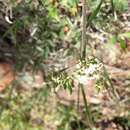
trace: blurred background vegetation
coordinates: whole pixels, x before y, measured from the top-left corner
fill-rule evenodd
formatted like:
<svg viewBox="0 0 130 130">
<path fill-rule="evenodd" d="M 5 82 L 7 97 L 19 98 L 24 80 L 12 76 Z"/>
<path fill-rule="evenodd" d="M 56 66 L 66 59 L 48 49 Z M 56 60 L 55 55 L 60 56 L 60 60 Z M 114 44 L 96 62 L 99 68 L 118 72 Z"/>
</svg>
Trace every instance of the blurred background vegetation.
<svg viewBox="0 0 130 130">
<path fill-rule="evenodd" d="M 82 12 L 84 4 L 83 0 L 0 0 L 0 72 L 0 91 L 0 130 L 130 130 L 130 124 L 130 58 L 130 5 L 128 0 L 86 0 L 86 20 L 85 27 L 86 54 L 85 61 L 81 59 L 80 54 L 81 43 L 83 32 L 83 12 Z M 92 79 L 95 75 L 98 80 L 90 82 L 86 85 L 81 84 L 77 85 L 75 74 L 80 75 L 84 75 L 83 71 L 93 65 L 101 64 L 104 66 L 102 72 L 97 70 L 93 73 L 89 75 Z M 3 75 L 3 70 L 7 73 L 9 70 L 9 75 Z M 76 70 L 77 65 L 81 66 Z"/>
</svg>

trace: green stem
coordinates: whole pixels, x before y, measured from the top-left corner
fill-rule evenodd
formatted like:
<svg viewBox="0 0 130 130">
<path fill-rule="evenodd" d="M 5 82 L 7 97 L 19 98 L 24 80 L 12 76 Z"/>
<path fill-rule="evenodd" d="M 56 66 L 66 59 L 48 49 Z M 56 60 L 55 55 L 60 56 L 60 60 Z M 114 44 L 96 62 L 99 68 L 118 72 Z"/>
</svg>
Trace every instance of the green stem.
<svg viewBox="0 0 130 130">
<path fill-rule="evenodd" d="M 87 121 L 88 124 L 91 129 L 93 125 L 92 115 L 91 117 L 91 115 L 87 101 L 85 92 L 84 87 L 81 83 L 80 86 L 82 94 L 85 107 L 85 113 Z"/>
<path fill-rule="evenodd" d="M 118 101 L 120 97 L 119 96 L 119 95 L 114 87 L 112 82 L 107 71 L 105 67 L 104 68 L 104 75 L 107 81 L 108 81 L 110 85 L 107 84 L 107 82 L 105 86 L 107 86 L 112 90 L 107 90 L 110 91 L 111 96 L 117 101 Z"/>
<path fill-rule="evenodd" d="M 86 55 L 86 13 L 87 7 L 86 0 L 83 0 L 83 4 L 82 15 L 82 39 L 80 48 L 80 52 L 81 60 L 84 60 Z"/>
<path fill-rule="evenodd" d="M 78 87 L 77 98 L 77 110 L 79 113 L 79 107 L 80 103 L 79 105 L 80 99 L 80 87 Z"/>
<path fill-rule="evenodd" d="M 114 16 L 114 12 L 115 8 L 113 0 L 111 0 L 111 4 L 113 16 Z"/>
</svg>

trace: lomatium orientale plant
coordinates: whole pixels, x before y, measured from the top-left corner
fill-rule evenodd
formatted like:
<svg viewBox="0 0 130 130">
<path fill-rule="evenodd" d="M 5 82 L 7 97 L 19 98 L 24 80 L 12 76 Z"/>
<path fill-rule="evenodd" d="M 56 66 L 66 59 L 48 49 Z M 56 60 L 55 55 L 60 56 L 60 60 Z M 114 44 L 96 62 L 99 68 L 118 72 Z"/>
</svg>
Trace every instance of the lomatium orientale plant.
<svg viewBox="0 0 130 130">
<path fill-rule="evenodd" d="M 94 80 L 93 81 L 95 84 L 96 88 L 100 88 L 101 85 L 103 80 L 102 81 L 103 77 L 103 64 L 96 58 L 90 58 L 89 60 L 83 61 L 79 61 L 79 63 L 75 65 L 74 70 L 69 75 L 69 71 L 63 71 L 59 74 L 58 75 L 54 74 L 53 73 L 52 79 L 51 79 L 54 84 L 54 85 L 57 91 L 60 87 L 64 87 L 65 89 L 69 89 L 70 92 L 72 92 L 73 81 L 75 81 L 79 84 L 82 84 L 83 86 L 87 86 L 89 82 L 90 81 Z"/>
</svg>

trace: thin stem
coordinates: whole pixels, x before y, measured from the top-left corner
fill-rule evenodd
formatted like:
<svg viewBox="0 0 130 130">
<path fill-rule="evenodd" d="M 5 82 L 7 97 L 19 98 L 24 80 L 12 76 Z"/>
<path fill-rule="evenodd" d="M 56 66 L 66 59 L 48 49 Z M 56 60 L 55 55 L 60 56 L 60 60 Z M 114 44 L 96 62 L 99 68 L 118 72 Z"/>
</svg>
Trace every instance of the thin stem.
<svg viewBox="0 0 130 130">
<path fill-rule="evenodd" d="M 92 115 L 91 117 L 91 115 L 87 101 L 85 91 L 83 85 L 79 84 L 81 85 L 79 86 L 81 89 L 82 94 L 85 107 L 85 113 L 87 121 L 88 124 L 91 129 L 93 125 Z"/>
<path fill-rule="evenodd" d="M 106 79 L 110 84 L 109 87 L 111 90 L 111 96 L 113 96 L 117 102 L 120 98 L 118 93 L 114 87 L 112 82 L 107 71 L 105 67 L 104 68 L 104 75 Z M 106 86 L 108 86 L 107 83 Z"/>
<path fill-rule="evenodd" d="M 111 4 L 113 16 L 114 16 L 114 12 L 115 8 L 113 1 L 114 0 L 111 0 Z"/>
<path fill-rule="evenodd" d="M 79 105 L 80 99 L 80 87 L 78 87 L 77 98 L 77 109 L 79 113 L 79 107 L 80 103 Z"/>
<path fill-rule="evenodd" d="M 82 39 L 80 48 L 80 52 L 81 60 L 84 60 L 86 55 L 86 13 L 87 7 L 86 0 L 83 0 L 83 4 L 82 15 Z"/>
<path fill-rule="evenodd" d="M 84 60 L 85 60 L 86 56 L 86 48 L 88 38 L 87 40 L 86 38 L 86 30 L 87 20 L 86 22 L 87 18 L 86 12 L 87 10 L 87 5 L 86 0 L 83 0 L 82 16 L 82 36 L 80 48 L 80 55 L 81 61 Z M 92 128 L 93 124 L 92 118 L 90 113 L 87 101 L 86 96 L 83 85 L 81 83 L 79 86 L 79 89 L 81 88 L 81 91 L 82 94 L 85 107 L 85 114 L 87 122 L 90 128 Z M 79 91 L 80 93 L 80 90 L 77 91 Z"/>
</svg>

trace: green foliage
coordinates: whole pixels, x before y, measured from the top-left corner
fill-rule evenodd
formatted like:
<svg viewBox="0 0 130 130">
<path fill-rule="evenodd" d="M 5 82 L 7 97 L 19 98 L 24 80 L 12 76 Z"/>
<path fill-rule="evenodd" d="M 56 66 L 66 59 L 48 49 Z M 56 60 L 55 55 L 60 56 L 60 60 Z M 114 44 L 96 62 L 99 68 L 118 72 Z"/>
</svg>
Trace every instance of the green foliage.
<svg viewBox="0 0 130 130">
<path fill-rule="evenodd" d="M 121 39 L 120 42 L 120 46 L 123 50 L 124 49 L 126 48 L 126 44 L 124 40 Z"/>
<path fill-rule="evenodd" d="M 57 73 L 53 73 L 52 77 L 51 75 L 51 80 L 53 85 L 55 89 L 63 88 L 71 94 L 72 93 L 72 89 L 73 81 L 71 77 L 69 76 L 68 75 L 66 72 L 60 72 L 62 73 L 58 72 L 55 72 Z"/>
<path fill-rule="evenodd" d="M 76 6 L 77 5 L 79 0 L 67 0 L 67 3 L 71 5 L 72 6 Z"/>
<path fill-rule="evenodd" d="M 120 36 L 118 37 L 126 38 L 130 38 L 130 32 L 126 32 L 118 35 Z"/>
<path fill-rule="evenodd" d="M 50 93 L 50 91 L 48 87 L 45 87 L 36 92 L 32 92 L 34 93 L 30 96 L 27 96 L 24 91 L 24 94 L 22 94 L 22 93 L 14 95 L 15 92 L 16 94 L 16 90 L 15 88 L 11 88 L 5 91 L 9 93 L 5 96 L 5 97 L 1 99 L 3 103 L 1 103 L 0 110 L 1 117 L 0 118 L 0 130 L 3 128 L 5 130 L 7 127 L 7 130 L 18 130 L 16 129 L 25 130 L 25 129 L 32 130 L 37 129 L 39 130 L 44 129 L 40 126 L 43 124 L 39 125 L 34 125 L 32 121 L 31 120 L 31 111 L 38 105 L 44 105 L 46 101 L 47 100 Z M 2 95 L 2 94 L 0 95 L 1 97 Z M 12 87 L 11 85 L 10 87 Z"/>
<path fill-rule="evenodd" d="M 120 12 L 125 11 L 128 9 L 128 0 L 113 0 L 113 3 L 115 10 Z"/>
<path fill-rule="evenodd" d="M 47 58 L 51 52 L 55 51 L 57 47 L 57 41 L 59 46 L 58 48 L 60 48 L 64 45 L 60 42 L 63 41 L 66 36 L 64 32 L 64 28 L 67 26 L 69 30 L 70 35 L 67 36 L 68 40 L 64 42 L 69 42 L 70 45 L 74 44 L 75 45 L 70 47 L 75 47 L 77 48 L 80 38 L 80 31 L 77 26 L 77 25 L 72 24 L 74 20 L 78 19 L 77 22 L 79 21 L 79 14 L 82 12 L 78 12 L 77 5 L 79 1 L 77 0 L 72 0 L 70 1 L 64 0 L 57 3 L 56 0 L 53 5 L 50 1 L 45 1 L 41 0 L 37 2 L 30 0 L 32 1 L 27 1 L 23 4 L 15 5 L 15 2 L 13 9 L 15 13 L 14 16 L 21 15 L 13 24 L 5 34 L 4 37 L 8 34 L 11 33 L 13 36 L 14 41 L 15 45 L 15 51 L 13 57 L 18 64 L 16 64 L 16 68 L 20 69 L 29 64 L 36 68 L 42 64 L 43 60 Z M 101 0 L 99 1 L 94 1 L 91 3 L 96 2 L 96 4 L 93 11 L 89 17 L 88 20 L 88 24 L 94 23 L 93 22 L 97 17 L 104 2 Z M 73 21 L 67 18 L 63 19 L 61 16 L 63 12 L 65 16 L 71 17 L 70 16 L 73 18 Z M 32 28 L 31 33 L 34 31 L 35 32 L 31 38 L 28 31 L 27 32 L 25 31 L 30 29 L 28 28 Z M 114 7 L 119 4 L 119 6 L 121 1 L 113 1 L 113 3 Z M 121 45 L 123 48 L 123 44 L 121 41 Z M 22 32 L 19 35 L 18 32 Z M 24 64 L 25 62 L 23 61 L 26 61 L 26 65 Z M 24 15 L 25 13 L 26 11 L 26 15 Z M 24 36 L 24 41 L 23 39 Z"/>
<path fill-rule="evenodd" d="M 27 1 L 20 3 L 22 4 L 17 5 L 16 6 L 14 2 L 13 10 L 14 14 L 13 14 L 15 19 L 13 23 L 5 33 L 3 36 L 4 39 L 6 36 L 11 34 L 13 38 L 14 47 L 12 59 L 16 62 L 17 60 L 16 68 L 21 69 L 25 66 L 31 65 L 35 68 L 41 65 L 45 59 L 49 56 L 50 52 L 51 52 L 55 50 L 55 44 L 54 40 L 58 42 L 58 37 L 59 33 L 61 30 L 61 26 L 58 26 L 59 21 L 58 23 L 59 18 L 56 7 L 47 4 L 50 4 L 47 2 L 39 1 L 39 2 L 30 0 L 32 1 Z M 40 4 L 43 2 L 45 4 Z"/>
<path fill-rule="evenodd" d="M 91 24 L 94 19 L 95 19 L 101 8 L 102 3 L 103 5 L 103 0 L 100 0 L 99 4 L 97 6 L 92 13 L 88 19 L 88 24 Z"/>
<path fill-rule="evenodd" d="M 58 113 L 59 117 L 58 118 L 59 122 L 58 129 L 56 130 L 69 130 L 77 128 L 75 129 L 79 130 L 84 130 L 86 127 L 87 126 L 83 123 L 81 123 L 80 118 L 76 111 L 73 107 L 74 106 L 68 106 L 60 105 L 60 107 L 58 107 L 58 111 L 59 115 Z"/>
<path fill-rule="evenodd" d="M 130 32 L 124 32 L 126 33 L 119 34 L 112 36 L 111 40 L 110 38 L 110 43 L 115 44 L 119 44 L 122 49 L 126 49 L 126 43 L 127 45 L 126 41 L 127 43 L 127 39 L 130 39 Z"/>
</svg>

